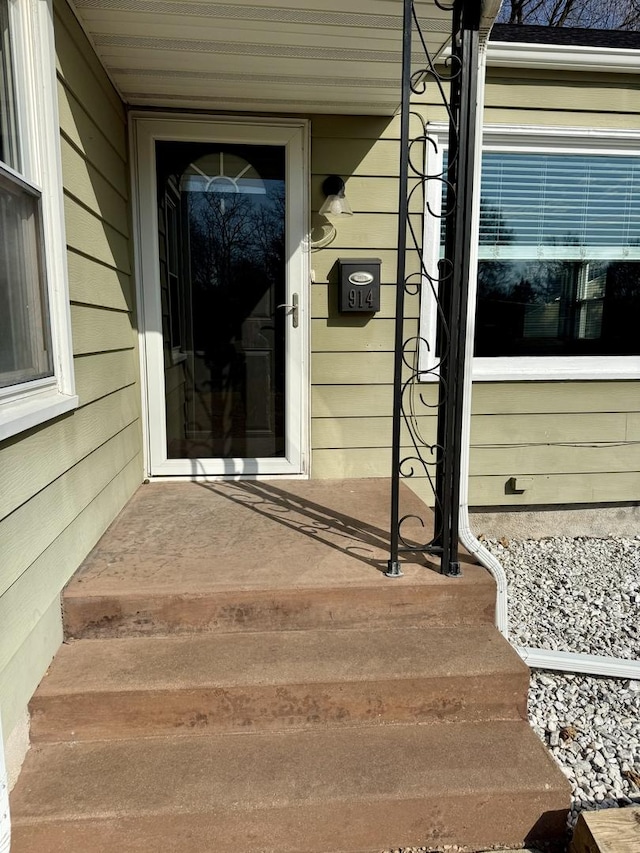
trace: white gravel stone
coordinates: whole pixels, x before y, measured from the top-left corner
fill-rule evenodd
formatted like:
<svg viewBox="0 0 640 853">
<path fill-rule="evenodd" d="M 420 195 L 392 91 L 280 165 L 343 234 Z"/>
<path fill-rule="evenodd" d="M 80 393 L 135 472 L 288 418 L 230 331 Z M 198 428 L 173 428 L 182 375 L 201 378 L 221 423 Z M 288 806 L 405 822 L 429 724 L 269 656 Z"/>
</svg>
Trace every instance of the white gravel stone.
<svg viewBox="0 0 640 853">
<path fill-rule="evenodd" d="M 640 536 L 633 538 L 611 537 L 606 539 L 557 537 L 541 540 L 510 540 L 508 549 L 492 539 L 484 542 L 503 564 L 509 584 L 510 638 L 517 645 L 640 660 Z M 573 826 L 581 810 L 640 804 L 640 681 L 593 677 L 579 674 L 533 671 L 529 696 L 529 720 L 572 784 L 573 798 L 568 826 Z"/>
<path fill-rule="evenodd" d="M 509 589 L 510 640 L 516 645 L 640 660 L 640 538 L 636 537 L 588 538 L 557 537 L 538 540 L 511 540 L 506 547 L 495 539 L 483 542 L 498 558 L 506 571 Z M 572 800 L 568 826 L 573 828 L 580 811 L 640 805 L 640 682 L 567 673 L 533 671 L 529 694 L 529 714 L 531 725 L 549 749 L 572 786 Z M 396 853 L 414 853 L 430 850 L 458 851 L 462 848 L 407 848 Z"/>
<path fill-rule="evenodd" d="M 612 538 L 605 539 L 557 537 L 543 540 L 510 540 L 508 549 L 493 539 L 485 543 L 496 555 L 505 569 L 509 587 L 509 596 L 511 639 L 517 645 L 613 656 L 634 659 L 640 658 L 640 580 L 640 539 Z M 560 685 L 556 701 L 564 701 L 564 685 Z M 640 691 L 640 682 L 633 690 Z M 596 710 L 601 703 L 595 702 Z"/>
</svg>

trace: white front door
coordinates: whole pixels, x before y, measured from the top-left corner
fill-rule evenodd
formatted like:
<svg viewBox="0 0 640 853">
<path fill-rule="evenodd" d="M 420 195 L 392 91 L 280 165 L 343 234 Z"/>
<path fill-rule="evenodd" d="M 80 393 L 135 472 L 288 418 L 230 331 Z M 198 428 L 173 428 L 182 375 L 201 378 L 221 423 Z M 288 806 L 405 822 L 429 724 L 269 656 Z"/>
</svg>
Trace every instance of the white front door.
<svg viewBox="0 0 640 853">
<path fill-rule="evenodd" d="M 247 120 L 173 116 L 133 118 L 137 181 L 138 262 L 141 290 L 144 361 L 146 365 L 148 465 L 150 475 L 211 476 L 291 475 L 304 473 L 308 382 L 306 373 L 308 261 L 305 250 L 307 198 L 306 127 L 303 122 L 258 123 Z"/>
</svg>

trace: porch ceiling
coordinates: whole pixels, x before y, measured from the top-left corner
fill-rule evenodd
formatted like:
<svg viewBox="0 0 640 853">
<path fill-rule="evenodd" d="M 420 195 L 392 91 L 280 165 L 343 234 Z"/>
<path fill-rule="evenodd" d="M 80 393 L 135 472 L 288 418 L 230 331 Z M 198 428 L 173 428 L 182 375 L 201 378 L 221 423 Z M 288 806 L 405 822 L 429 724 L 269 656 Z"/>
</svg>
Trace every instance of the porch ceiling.
<svg viewBox="0 0 640 853">
<path fill-rule="evenodd" d="M 400 101 L 402 0 L 251 0 L 223 3 L 200 0 L 73 0 L 77 15 L 124 101 L 134 105 L 276 112 L 393 114 Z M 439 9 L 433 0 L 417 2 L 431 55 L 441 52 L 449 43 L 450 13 Z"/>
</svg>

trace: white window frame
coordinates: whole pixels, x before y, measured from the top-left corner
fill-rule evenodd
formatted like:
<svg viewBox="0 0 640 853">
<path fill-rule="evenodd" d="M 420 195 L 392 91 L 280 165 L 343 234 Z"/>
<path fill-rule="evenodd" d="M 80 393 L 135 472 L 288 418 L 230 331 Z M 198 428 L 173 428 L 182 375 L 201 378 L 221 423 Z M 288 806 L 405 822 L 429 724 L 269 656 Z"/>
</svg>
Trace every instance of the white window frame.
<svg viewBox="0 0 640 853">
<path fill-rule="evenodd" d="M 485 125 L 483 139 L 483 151 L 508 151 L 526 153 L 606 154 L 624 156 L 640 156 L 640 130 L 625 130 L 565 127 Z M 532 381 L 606 379 L 640 379 L 640 356 L 632 355 L 610 356 L 531 356 L 473 357 L 473 381 Z M 422 381 L 436 381 L 438 360 L 435 353 L 436 325 L 435 301 L 428 279 L 424 277 L 420 315 L 421 340 L 419 358 L 420 377 Z M 423 263 L 428 274 L 437 280 L 440 251 L 440 221 L 425 210 Z M 435 176 L 442 171 L 442 153 L 447 144 L 448 125 L 441 123 L 429 123 L 428 134 L 435 144 L 427 146 L 427 172 Z M 427 182 L 425 202 L 437 216 L 441 210 L 441 183 L 433 180 Z M 470 272 L 469 291 L 469 322 L 475 331 L 475 311 L 477 288 L 477 269 Z M 541 251 L 540 259 L 553 259 L 552 253 Z"/>
<path fill-rule="evenodd" d="M 74 382 L 63 204 L 52 5 L 50 0 L 9 0 L 9 20 L 16 105 L 17 134 L 19 142 L 21 167 L 19 173 L 3 165 L 5 172 L 30 186 L 41 198 L 44 261 L 49 305 L 49 316 L 54 376 L 26 382 L 0 389 L 0 441 L 70 411 L 78 406 Z"/>
</svg>

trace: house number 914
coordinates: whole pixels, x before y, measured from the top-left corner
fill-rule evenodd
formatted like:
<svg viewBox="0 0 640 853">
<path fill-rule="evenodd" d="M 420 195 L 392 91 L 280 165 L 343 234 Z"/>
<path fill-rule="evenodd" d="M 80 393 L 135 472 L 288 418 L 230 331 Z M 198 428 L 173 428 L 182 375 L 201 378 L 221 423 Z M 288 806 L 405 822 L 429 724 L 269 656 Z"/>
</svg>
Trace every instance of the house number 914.
<svg viewBox="0 0 640 853">
<path fill-rule="evenodd" d="M 353 308 L 365 310 L 372 310 L 374 305 L 373 300 L 373 294 L 371 288 L 365 288 L 359 287 L 357 288 L 350 288 L 348 292 L 348 304 L 350 308 Z"/>
</svg>

